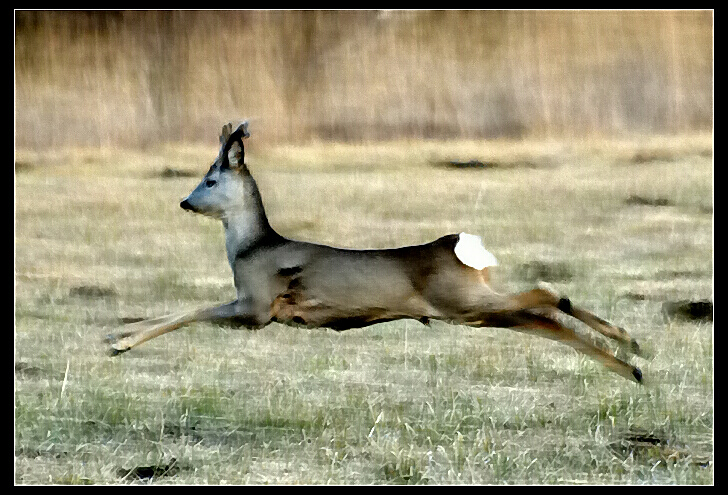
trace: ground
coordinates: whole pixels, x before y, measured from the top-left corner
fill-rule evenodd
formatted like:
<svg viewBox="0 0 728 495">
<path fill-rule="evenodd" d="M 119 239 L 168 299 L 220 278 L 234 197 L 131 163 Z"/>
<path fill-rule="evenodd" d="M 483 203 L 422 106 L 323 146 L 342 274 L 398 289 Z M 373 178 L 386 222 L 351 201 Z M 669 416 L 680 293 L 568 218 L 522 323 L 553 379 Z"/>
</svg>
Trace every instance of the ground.
<svg viewBox="0 0 728 495">
<path fill-rule="evenodd" d="M 539 142 L 402 142 L 367 145 L 318 144 L 258 149 L 245 156 L 258 183 L 272 225 L 286 237 L 354 248 L 375 248 L 427 242 L 447 233 L 467 232 L 480 236 L 499 262 L 493 283 L 503 291 L 526 290 L 544 279 L 582 306 L 627 329 L 653 358 L 626 357 L 643 370 L 645 386 L 626 381 L 563 345 L 505 330 L 400 321 L 340 333 L 272 325 L 256 332 L 195 323 L 115 358 L 106 356 L 102 337 L 127 322 L 232 300 L 235 295 L 220 223 L 182 211 L 178 204 L 204 174 L 217 152 L 213 146 L 162 146 L 145 152 L 108 149 L 73 149 L 43 153 L 17 150 L 15 185 L 15 483 L 53 483 L 228 483 L 610 483 L 709 484 L 713 482 L 713 327 L 711 318 L 684 318 L 663 311 L 664 303 L 713 300 L 713 173 L 711 136 L 569 143 Z M 587 327 L 568 322 L 585 334 Z"/>
</svg>

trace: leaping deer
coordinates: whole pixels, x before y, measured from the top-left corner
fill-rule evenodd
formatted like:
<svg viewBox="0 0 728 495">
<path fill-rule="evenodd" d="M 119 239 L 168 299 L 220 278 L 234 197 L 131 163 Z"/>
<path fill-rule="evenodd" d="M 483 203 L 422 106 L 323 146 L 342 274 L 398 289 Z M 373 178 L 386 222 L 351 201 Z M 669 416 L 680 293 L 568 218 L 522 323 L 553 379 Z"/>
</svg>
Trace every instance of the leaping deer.
<svg viewBox="0 0 728 495">
<path fill-rule="evenodd" d="M 627 379 L 642 382 L 642 372 L 559 322 L 555 316 L 562 314 L 572 316 L 635 354 L 641 354 L 637 342 L 622 329 L 571 303 L 545 286 L 512 295 L 497 294 L 489 284 L 489 269 L 498 262 L 483 246 L 479 237 L 464 233 L 444 236 L 430 243 L 390 249 L 352 250 L 288 239 L 278 234 L 269 224 L 256 183 L 244 161 L 243 139 L 250 136 L 245 122 L 233 131 L 230 123 L 222 128 L 219 155 L 199 184 L 179 205 L 184 209 L 221 220 L 225 230 L 227 257 L 233 273 L 238 298 L 227 304 L 129 324 L 117 335 L 108 337 L 112 355 L 123 353 L 142 343 L 193 322 L 230 320 L 248 327 L 260 328 L 273 321 L 287 324 L 329 328 L 340 331 L 408 317 L 426 323 L 433 319 L 470 326 L 508 328 L 561 342 L 590 357 Z"/>
</svg>

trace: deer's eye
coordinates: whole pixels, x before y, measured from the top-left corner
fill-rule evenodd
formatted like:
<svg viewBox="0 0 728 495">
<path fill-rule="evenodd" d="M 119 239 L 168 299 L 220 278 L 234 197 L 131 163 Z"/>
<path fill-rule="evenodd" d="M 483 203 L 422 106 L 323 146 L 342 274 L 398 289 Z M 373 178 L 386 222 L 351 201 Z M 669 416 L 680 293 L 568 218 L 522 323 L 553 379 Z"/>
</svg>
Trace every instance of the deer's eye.
<svg viewBox="0 0 728 495">
<path fill-rule="evenodd" d="M 207 179 L 205 182 L 205 186 L 209 188 L 210 188 L 216 185 L 217 183 L 217 181 L 213 179 Z"/>
</svg>

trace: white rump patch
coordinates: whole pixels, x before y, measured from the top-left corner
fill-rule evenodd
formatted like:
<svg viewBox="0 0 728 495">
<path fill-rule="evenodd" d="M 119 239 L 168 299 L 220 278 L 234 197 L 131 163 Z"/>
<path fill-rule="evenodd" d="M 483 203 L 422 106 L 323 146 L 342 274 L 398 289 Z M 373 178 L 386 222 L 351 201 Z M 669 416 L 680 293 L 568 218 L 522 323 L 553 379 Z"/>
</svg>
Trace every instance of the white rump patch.
<svg viewBox="0 0 728 495">
<path fill-rule="evenodd" d="M 479 236 L 460 232 L 458 241 L 454 249 L 455 256 L 464 264 L 478 270 L 493 266 L 497 266 L 498 262 L 494 255 L 489 252 L 485 249 Z"/>
</svg>

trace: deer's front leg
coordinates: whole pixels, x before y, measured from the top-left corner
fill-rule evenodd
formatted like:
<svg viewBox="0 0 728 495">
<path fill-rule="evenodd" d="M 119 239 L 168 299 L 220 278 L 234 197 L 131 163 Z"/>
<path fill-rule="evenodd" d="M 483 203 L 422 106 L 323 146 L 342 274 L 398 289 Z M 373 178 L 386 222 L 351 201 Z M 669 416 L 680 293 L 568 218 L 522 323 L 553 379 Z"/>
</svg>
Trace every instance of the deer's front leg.
<svg viewBox="0 0 728 495">
<path fill-rule="evenodd" d="M 127 351 L 151 339 L 162 335 L 194 322 L 234 320 L 236 323 L 251 327 L 258 327 L 266 324 L 265 318 L 253 311 L 253 306 L 250 301 L 233 301 L 233 302 L 219 306 L 186 312 L 134 323 L 127 325 L 124 331 L 108 337 L 107 341 L 111 343 L 109 354 L 113 356 Z"/>
</svg>

